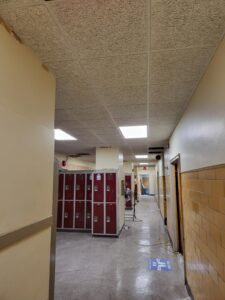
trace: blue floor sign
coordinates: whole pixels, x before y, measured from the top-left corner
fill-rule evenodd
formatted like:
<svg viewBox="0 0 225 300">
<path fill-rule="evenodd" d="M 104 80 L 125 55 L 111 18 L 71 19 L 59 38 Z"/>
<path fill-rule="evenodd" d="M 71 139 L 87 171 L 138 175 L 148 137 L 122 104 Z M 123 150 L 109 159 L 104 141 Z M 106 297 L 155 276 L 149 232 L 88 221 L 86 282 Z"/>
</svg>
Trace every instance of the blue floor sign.
<svg viewBox="0 0 225 300">
<path fill-rule="evenodd" d="M 171 263 L 169 259 L 161 258 L 150 258 L 148 262 L 149 270 L 162 271 L 168 272 L 172 271 Z"/>
</svg>

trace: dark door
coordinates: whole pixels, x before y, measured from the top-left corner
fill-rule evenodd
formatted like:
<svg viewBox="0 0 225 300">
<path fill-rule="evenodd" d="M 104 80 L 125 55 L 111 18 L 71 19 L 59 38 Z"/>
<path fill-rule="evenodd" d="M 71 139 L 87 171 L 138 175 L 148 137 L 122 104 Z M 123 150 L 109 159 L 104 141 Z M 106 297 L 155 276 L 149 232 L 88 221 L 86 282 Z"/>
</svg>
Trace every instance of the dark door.
<svg viewBox="0 0 225 300">
<path fill-rule="evenodd" d="M 178 250 L 182 255 L 183 253 L 183 224 L 182 215 L 183 217 L 182 210 L 181 200 L 180 187 L 180 177 L 178 165 L 176 162 L 174 165 L 174 171 L 175 179 L 174 177 L 175 183 L 175 188 L 177 213 L 177 222 L 178 240 Z"/>
<path fill-rule="evenodd" d="M 87 174 L 87 179 L 86 192 L 87 198 L 85 199 L 89 200 L 92 200 L 92 174 Z"/>
<path fill-rule="evenodd" d="M 109 234 L 116 234 L 116 228 L 117 224 L 116 219 L 116 204 L 114 203 L 107 203 L 106 206 L 106 233 Z"/>
<path fill-rule="evenodd" d="M 74 202 L 72 201 L 65 201 L 64 206 L 64 228 L 72 229 L 73 228 L 73 224 L 74 208 Z"/>
<path fill-rule="evenodd" d="M 74 198 L 74 174 L 65 174 L 65 200 L 73 200 Z"/>
<path fill-rule="evenodd" d="M 93 193 L 94 197 L 93 201 L 96 202 L 103 202 L 104 200 L 104 174 L 100 173 L 95 173 L 93 177 L 94 177 L 94 189 Z"/>
<path fill-rule="evenodd" d="M 93 221 L 93 234 L 103 234 L 104 232 L 104 204 L 102 203 L 96 203 L 94 204 Z"/>
<path fill-rule="evenodd" d="M 116 202 L 116 173 L 106 173 L 106 202 Z"/>
<path fill-rule="evenodd" d="M 76 174 L 76 200 L 85 200 L 85 174 Z"/>
<path fill-rule="evenodd" d="M 92 202 L 90 201 L 86 201 L 86 227 L 87 229 L 91 229 L 91 225 L 92 217 L 91 219 L 92 213 Z"/>
<path fill-rule="evenodd" d="M 62 228 L 62 206 L 63 202 L 62 201 L 58 201 L 57 206 L 58 204 L 57 209 L 57 228 Z"/>
<path fill-rule="evenodd" d="M 76 201 L 75 204 L 75 228 L 79 229 L 83 229 L 84 227 L 84 219 L 85 205 L 85 201 Z"/>
</svg>

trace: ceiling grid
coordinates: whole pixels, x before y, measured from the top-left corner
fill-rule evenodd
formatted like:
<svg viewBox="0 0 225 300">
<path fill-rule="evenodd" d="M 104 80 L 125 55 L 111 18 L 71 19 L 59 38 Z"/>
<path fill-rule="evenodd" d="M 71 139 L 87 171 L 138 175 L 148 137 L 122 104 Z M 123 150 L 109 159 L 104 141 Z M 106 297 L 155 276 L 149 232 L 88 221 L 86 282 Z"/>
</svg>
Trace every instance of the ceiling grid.
<svg viewBox="0 0 225 300">
<path fill-rule="evenodd" d="M 25 44 L 31 47 L 56 76 L 57 83 L 55 127 L 59 127 L 79 139 L 75 142 L 56 142 L 56 151 L 72 154 L 80 152 L 88 152 L 94 154 L 96 146 L 120 146 L 124 152 L 126 160 L 133 159 L 134 154 L 146 153 L 148 146 L 163 146 L 167 144 L 170 136 L 181 117 L 216 48 L 219 44 L 224 34 L 225 24 L 225 0 L 115 0 L 111 1 L 101 0 L 55 0 L 51 1 L 37 0 L 0 0 L 0 14 L 21 38 Z M 148 139 L 123 140 L 118 126 L 143 125 L 147 121 L 149 135 Z"/>
</svg>

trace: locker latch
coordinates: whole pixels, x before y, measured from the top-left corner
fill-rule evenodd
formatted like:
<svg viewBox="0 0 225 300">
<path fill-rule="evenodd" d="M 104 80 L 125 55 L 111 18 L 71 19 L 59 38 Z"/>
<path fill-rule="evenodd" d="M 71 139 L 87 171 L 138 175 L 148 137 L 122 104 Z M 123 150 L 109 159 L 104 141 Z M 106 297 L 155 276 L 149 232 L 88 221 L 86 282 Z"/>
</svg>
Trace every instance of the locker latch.
<svg viewBox="0 0 225 300">
<path fill-rule="evenodd" d="M 107 192 L 111 191 L 110 190 L 110 186 L 108 184 L 106 188 Z"/>
<path fill-rule="evenodd" d="M 94 222 L 98 222 L 98 217 L 96 215 L 94 218 Z"/>
<path fill-rule="evenodd" d="M 87 189 L 90 190 L 90 185 L 88 185 Z"/>
<path fill-rule="evenodd" d="M 87 214 L 87 219 L 90 219 L 90 214 Z"/>
<path fill-rule="evenodd" d="M 64 214 L 64 218 L 68 218 L 68 213 L 66 211 Z"/>
<path fill-rule="evenodd" d="M 98 191 L 98 186 L 95 186 L 94 189 L 95 192 Z"/>
<path fill-rule="evenodd" d="M 110 223 L 110 217 L 108 215 L 106 218 L 106 222 L 109 223 Z"/>
<path fill-rule="evenodd" d="M 80 190 L 80 185 L 77 185 L 76 191 L 77 189 L 77 191 Z"/>
<path fill-rule="evenodd" d="M 76 213 L 75 218 L 78 219 L 79 217 L 79 213 Z"/>
<path fill-rule="evenodd" d="M 65 190 L 69 190 L 69 185 L 66 185 L 65 188 Z"/>
</svg>

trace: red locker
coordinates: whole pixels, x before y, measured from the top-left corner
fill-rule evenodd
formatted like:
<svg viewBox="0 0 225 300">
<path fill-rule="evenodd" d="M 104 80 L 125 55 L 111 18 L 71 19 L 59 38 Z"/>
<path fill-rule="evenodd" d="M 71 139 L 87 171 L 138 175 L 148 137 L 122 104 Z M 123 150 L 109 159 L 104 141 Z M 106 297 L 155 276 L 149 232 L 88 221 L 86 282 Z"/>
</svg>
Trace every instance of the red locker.
<svg viewBox="0 0 225 300">
<path fill-rule="evenodd" d="M 57 212 L 57 228 L 62 228 L 62 207 L 63 203 L 62 201 L 58 201 Z"/>
<path fill-rule="evenodd" d="M 76 201 L 75 204 L 75 228 L 82 229 L 84 229 L 84 221 L 85 215 L 84 217 L 85 213 L 84 214 L 85 210 L 85 201 Z"/>
<path fill-rule="evenodd" d="M 65 200 L 73 200 L 74 196 L 74 174 L 65 174 Z"/>
<path fill-rule="evenodd" d="M 91 219 L 92 213 L 92 202 L 90 201 L 86 201 L 86 227 L 87 229 L 91 229 L 91 225 L 92 217 Z"/>
<path fill-rule="evenodd" d="M 58 189 L 58 200 L 62 200 L 63 198 L 63 193 L 64 187 L 63 189 L 64 185 L 64 174 L 59 174 Z"/>
<path fill-rule="evenodd" d="M 116 234 L 117 230 L 117 226 L 116 215 L 117 217 L 116 208 L 116 204 L 114 203 L 107 203 L 106 206 L 106 234 Z"/>
<path fill-rule="evenodd" d="M 116 173 L 106 173 L 106 202 L 116 202 Z"/>
<path fill-rule="evenodd" d="M 76 200 L 85 200 L 85 174 L 76 174 Z"/>
<path fill-rule="evenodd" d="M 129 188 L 131 191 L 131 175 L 125 175 L 125 188 Z M 132 196 L 131 194 L 129 199 L 125 199 L 126 201 L 126 208 L 132 208 Z"/>
<path fill-rule="evenodd" d="M 104 204 L 102 203 L 96 203 L 94 204 L 93 219 L 93 234 L 104 234 Z"/>
<path fill-rule="evenodd" d="M 86 196 L 87 198 L 85 199 L 89 200 L 92 200 L 92 174 L 87 174 L 87 187 L 86 185 L 87 192 Z"/>
<path fill-rule="evenodd" d="M 93 201 L 96 202 L 103 202 L 104 200 L 104 174 L 100 173 L 95 173 L 93 177 L 94 177 L 94 182 Z"/>
<path fill-rule="evenodd" d="M 72 201 L 65 201 L 64 204 L 64 228 L 71 228 L 72 230 L 73 226 L 73 222 L 74 210 L 74 202 Z"/>
</svg>

